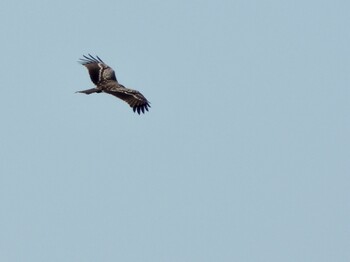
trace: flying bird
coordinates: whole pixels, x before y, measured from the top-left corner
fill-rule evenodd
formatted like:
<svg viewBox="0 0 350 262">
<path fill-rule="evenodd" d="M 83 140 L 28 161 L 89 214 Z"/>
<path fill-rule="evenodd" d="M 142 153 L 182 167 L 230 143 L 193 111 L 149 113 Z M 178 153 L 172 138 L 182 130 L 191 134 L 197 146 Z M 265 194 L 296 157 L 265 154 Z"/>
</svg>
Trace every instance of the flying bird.
<svg viewBox="0 0 350 262">
<path fill-rule="evenodd" d="M 81 58 L 79 62 L 87 68 L 92 82 L 94 83 L 96 87 L 89 89 L 75 92 L 78 93 L 83 93 L 88 95 L 94 93 L 99 93 L 104 92 L 115 96 L 123 100 L 129 104 L 133 109 L 133 111 L 138 113 L 148 111 L 148 107 L 150 107 L 150 103 L 139 91 L 127 88 L 122 85 L 118 83 L 114 70 L 102 61 L 98 56 L 94 57 L 90 54 L 87 56 L 83 55 L 84 58 Z"/>
</svg>

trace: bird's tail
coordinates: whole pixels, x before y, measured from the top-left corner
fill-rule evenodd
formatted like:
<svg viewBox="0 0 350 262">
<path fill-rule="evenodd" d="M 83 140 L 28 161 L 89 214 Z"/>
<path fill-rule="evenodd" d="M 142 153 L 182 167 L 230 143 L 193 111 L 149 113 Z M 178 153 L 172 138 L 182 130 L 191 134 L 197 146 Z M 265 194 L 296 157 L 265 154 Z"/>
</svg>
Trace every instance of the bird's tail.
<svg viewBox="0 0 350 262">
<path fill-rule="evenodd" d="M 103 91 L 97 88 L 93 88 L 91 89 L 83 90 L 74 92 L 77 93 L 83 93 L 88 95 L 94 93 L 99 93 Z"/>
</svg>

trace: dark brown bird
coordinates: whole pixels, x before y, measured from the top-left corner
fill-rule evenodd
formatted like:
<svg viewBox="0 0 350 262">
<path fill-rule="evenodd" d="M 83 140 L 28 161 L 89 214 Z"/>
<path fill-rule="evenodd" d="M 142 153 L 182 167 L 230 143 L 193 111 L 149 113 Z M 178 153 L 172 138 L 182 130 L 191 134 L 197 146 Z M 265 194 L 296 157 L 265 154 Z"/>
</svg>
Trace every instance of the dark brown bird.
<svg viewBox="0 0 350 262">
<path fill-rule="evenodd" d="M 94 57 L 90 55 L 84 57 L 78 61 L 88 69 L 91 80 L 96 86 L 95 88 L 79 91 L 76 93 L 83 93 L 88 95 L 94 93 L 99 93 L 104 92 L 115 96 L 123 100 L 129 104 L 133 109 L 133 111 L 138 113 L 148 111 L 148 107 L 150 107 L 150 103 L 139 91 L 131 89 L 126 88 L 122 85 L 118 83 L 114 70 L 102 61 L 98 56 Z"/>
</svg>

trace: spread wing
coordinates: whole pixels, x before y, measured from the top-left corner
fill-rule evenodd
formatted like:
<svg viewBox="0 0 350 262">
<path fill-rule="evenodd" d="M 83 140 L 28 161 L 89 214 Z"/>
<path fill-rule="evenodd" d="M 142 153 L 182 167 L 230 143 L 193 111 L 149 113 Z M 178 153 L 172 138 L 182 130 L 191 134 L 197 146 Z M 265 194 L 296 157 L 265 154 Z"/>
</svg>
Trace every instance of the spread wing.
<svg viewBox="0 0 350 262">
<path fill-rule="evenodd" d="M 138 113 L 148 111 L 148 107 L 151 107 L 149 102 L 139 91 L 131 89 L 126 88 L 122 85 L 119 84 L 115 82 L 109 82 L 104 86 L 103 91 L 107 93 L 115 96 L 121 99 L 129 104 L 133 109 L 133 111 Z"/>
<path fill-rule="evenodd" d="M 106 64 L 97 56 L 96 57 L 96 58 L 89 54 L 88 56 L 82 56 L 85 58 L 81 58 L 79 62 L 87 68 L 92 82 L 97 86 L 106 81 L 113 81 L 117 82 L 117 81 L 114 70 Z"/>
</svg>

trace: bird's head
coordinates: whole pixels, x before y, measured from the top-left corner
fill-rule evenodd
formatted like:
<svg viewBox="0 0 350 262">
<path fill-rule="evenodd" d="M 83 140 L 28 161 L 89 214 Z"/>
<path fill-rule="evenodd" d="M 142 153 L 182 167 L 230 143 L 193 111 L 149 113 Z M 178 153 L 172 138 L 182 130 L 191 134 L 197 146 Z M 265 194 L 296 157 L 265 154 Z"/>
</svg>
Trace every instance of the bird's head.
<svg viewBox="0 0 350 262">
<path fill-rule="evenodd" d="M 101 79 L 111 80 L 111 79 L 116 81 L 116 76 L 114 70 L 108 66 L 106 66 L 104 70 L 100 71 L 102 72 L 102 76 Z"/>
</svg>

